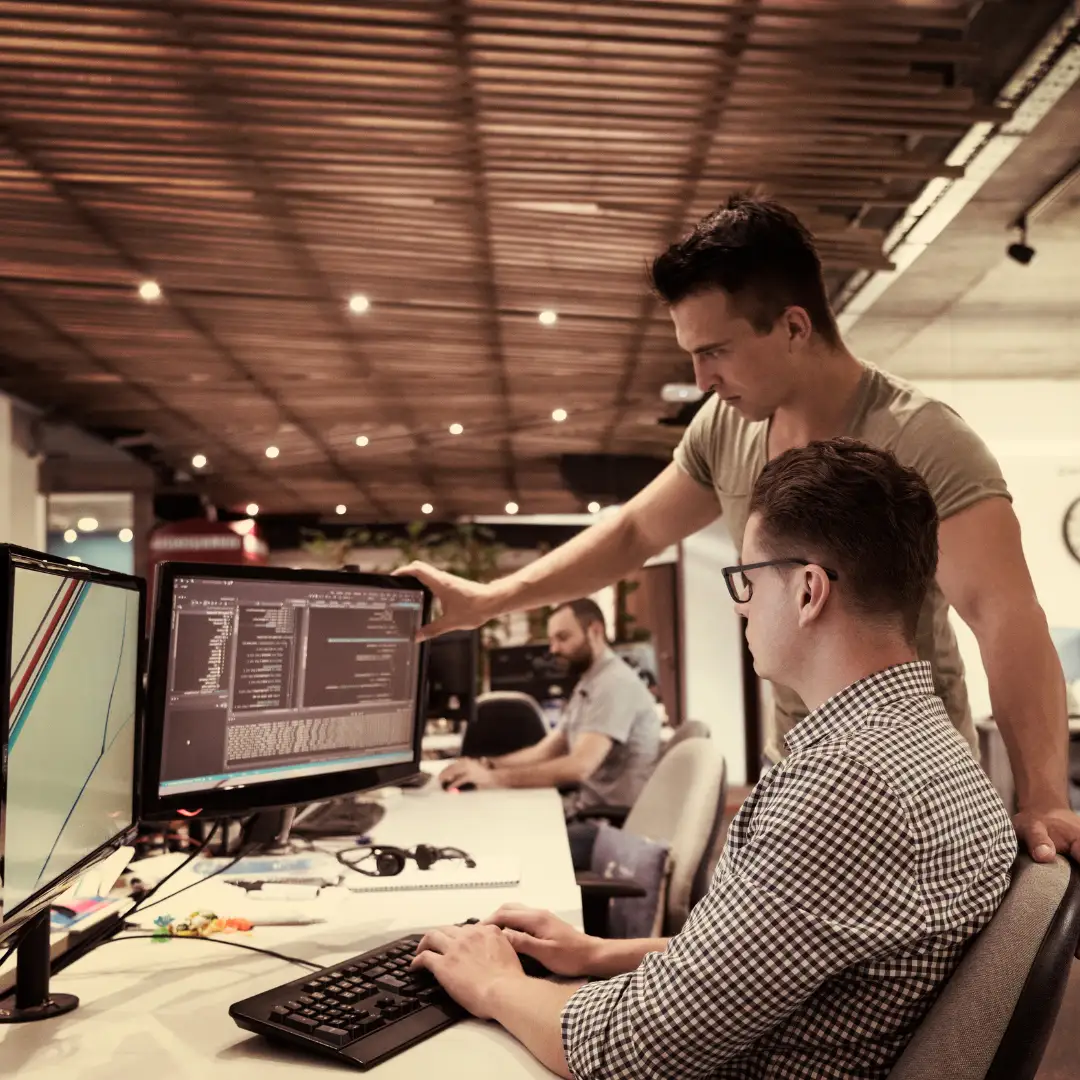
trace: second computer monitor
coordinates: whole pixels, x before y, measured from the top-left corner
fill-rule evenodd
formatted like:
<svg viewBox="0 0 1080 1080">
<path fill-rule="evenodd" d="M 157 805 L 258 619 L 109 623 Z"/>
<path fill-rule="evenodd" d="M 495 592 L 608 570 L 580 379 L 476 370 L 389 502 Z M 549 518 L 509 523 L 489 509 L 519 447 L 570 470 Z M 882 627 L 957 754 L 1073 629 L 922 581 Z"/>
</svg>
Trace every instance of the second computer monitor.
<svg viewBox="0 0 1080 1080">
<path fill-rule="evenodd" d="M 468 723 L 475 719 L 480 643 L 480 632 L 476 630 L 449 631 L 430 642 L 427 668 L 428 682 L 427 717 Z"/>
<path fill-rule="evenodd" d="M 141 664 L 144 592 L 140 579 L 93 568 L 28 550 L 0 545 L 0 670 L 5 671 L 6 694 L 0 707 L 0 912 L 0 941 L 41 911 L 83 872 L 127 842 L 134 833 L 136 752 L 141 714 Z"/>
<path fill-rule="evenodd" d="M 546 645 L 534 644 L 494 648 L 489 651 L 490 673 L 490 684 L 492 691 L 515 691 L 527 693 L 541 703 L 568 699 L 577 679 L 570 673 L 564 660 L 552 654 Z"/>
<path fill-rule="evenodd" d="M 206 816 L 221 816 L 315 801 L 392 782 L 416 772 L 423 720 L 421 690 L 427 651 L 415 643 L 415 634 L 428 615 L 430 594 L 414 579 L 349 573 L 167 563 L 159 567 L 147 706 L 147 729 L 142 817 L 158 820 L 197 810 Z"/>
</svg>

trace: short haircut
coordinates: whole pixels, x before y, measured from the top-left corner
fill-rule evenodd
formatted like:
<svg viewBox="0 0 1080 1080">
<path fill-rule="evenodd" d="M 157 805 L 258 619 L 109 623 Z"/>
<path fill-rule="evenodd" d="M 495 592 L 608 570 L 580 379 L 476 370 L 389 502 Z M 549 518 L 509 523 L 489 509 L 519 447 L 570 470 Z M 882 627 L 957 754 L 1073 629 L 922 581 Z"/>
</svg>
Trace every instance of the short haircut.
<svg viewBox="0 0 1080 1080">
<path fill-rule="evenodd" d="M 650 272 L 654 292 L 667 306 L 677 304 L 688 296 L 720 288 L 730 297 L 734 309 L 762 335 L 771 331 L 787 307 L 798 306 L 806 310 L 816 334 L 831 345 L 840 345 L 840 335 L 828 298 L 820 259 L 812 236 L 792 211 L 773 199 L 735 193 L 725 204 L 701 220 L 692 231 L 654 259 Z"/>
<path fill-rule="evenodd" d="M 602 610 L 596 602 L 586 597 L 562 603 L 553 608 L 549 615 L 553 615 L 565 609 L 571 610 L 582 629 L 586 631 L 591 624 L 599 624 L 606 637 L 607 633 L 606 622 Z"/>
<path fill-rule="evenodd" d="M 923 603 L 936 572 L 938 553 L 938 516 L 933 497 L 919 473 L 900 464 L 890 452 L 850 438 L 838 438 L 788 450 L 766 464 L 753 489 L 749 513 L 759 513 L 762 542 L 772 556 L 808 558 L 838 572 L 838 588 L 861 614 L 901 621 L 907 638 L 913 641 Z"/>
</svg>

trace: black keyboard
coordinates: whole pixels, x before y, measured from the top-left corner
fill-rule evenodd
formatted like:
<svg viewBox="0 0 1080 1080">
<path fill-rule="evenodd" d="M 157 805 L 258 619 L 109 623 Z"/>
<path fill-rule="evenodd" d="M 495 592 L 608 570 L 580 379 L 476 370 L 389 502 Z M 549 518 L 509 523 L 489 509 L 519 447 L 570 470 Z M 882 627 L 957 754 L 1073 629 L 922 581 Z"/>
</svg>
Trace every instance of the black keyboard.
<svg viewBox="0 0 1080 1080">
<path fill-rule="evenodd" d="M 426 970 L 408 971 L 421 935 L 411 935 L 232 1005 L 228 1013 L 241 1028 L 321 1054 L 327 1055 L 361 1069 L 368 1069 L 467 1016 Z"/>
</svg>

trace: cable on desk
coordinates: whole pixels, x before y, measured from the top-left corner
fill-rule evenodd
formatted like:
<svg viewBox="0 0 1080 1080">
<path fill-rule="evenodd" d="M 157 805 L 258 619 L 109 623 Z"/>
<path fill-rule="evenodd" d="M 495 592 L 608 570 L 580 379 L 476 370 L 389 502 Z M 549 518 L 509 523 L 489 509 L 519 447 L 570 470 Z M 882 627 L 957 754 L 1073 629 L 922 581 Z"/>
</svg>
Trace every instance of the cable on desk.
<svg viewBox="0 0 1080 1080">
<path fill-rule="evenodd" d="M 318 971 L 323 969 L 325 965 L 284 954 L 271 950 L 225 939 L 212 937 L 170 935 L 166 936 L 150 933 L 136 933 L 115 936 L 100 943 L 99 947 L 111 943 L 141 939 L 148 940 L 153 939 L 161 941 L 201 941 L 243 949 Z"/>
<path fill-rule="evenodd" d="M 215 821 L 205 839 L 176 867 L 139 898 L 123 916 L 125 920 L 146 906 L 146 901 L 155 894 L 172 878 L 188 866 L 206 850 L 216 833 L 220 822 Z M 137 866 L 137 862 L 133 865 Z"/>
</svg>

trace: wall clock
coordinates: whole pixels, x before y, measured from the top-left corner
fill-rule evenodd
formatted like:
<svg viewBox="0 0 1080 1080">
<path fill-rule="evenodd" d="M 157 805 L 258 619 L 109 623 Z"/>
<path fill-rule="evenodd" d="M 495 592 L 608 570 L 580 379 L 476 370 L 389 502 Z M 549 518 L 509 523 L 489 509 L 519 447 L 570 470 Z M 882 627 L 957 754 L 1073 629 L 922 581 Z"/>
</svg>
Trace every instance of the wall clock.
<svg viewBox="0 0 1080 1080">
<path fill-rule="evenodd" d="M 1080 498 L 1077 498 L 1066 511 L 1063 524 L 1063 536 L 1067 549 L 1076 561 L 1080 563 Z"/>
</svg>

